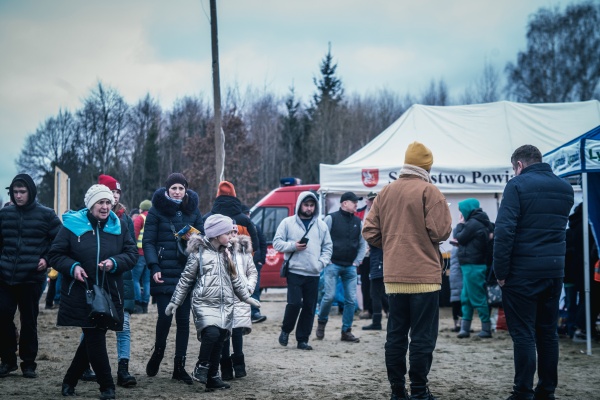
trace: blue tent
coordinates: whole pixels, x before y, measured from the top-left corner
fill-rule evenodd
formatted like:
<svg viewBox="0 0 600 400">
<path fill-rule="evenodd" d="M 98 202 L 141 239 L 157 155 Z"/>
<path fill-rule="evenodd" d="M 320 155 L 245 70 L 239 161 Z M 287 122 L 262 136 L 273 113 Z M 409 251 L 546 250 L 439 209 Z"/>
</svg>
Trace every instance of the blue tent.
<svg viewBox="0 0 600 400">
<path fill-rule="evenodd" d="M 555 174 L 561 177 L 568 177 L 580 174 L 583 195 L 584 273 L 585 285 L 586 309 L 587 353 L 591 355 L 591 322 L 589 317 L 590 311 L 590 279 L 589 268 L 593 268 L 590 264 L 589 255 L 588 222 L 592 225 L 592 230 L 597 247 L 600 236 L 600 125 L 590 131 L 545 154 L 543 160 L 550 164 Z"/>
</svg>

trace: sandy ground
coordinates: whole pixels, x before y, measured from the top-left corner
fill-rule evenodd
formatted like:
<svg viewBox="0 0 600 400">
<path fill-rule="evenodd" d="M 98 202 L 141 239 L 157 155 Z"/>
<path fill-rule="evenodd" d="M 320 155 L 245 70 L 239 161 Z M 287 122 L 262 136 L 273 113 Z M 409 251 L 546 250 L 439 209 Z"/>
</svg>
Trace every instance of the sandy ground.
<svg viewBox="0 0 600 400">
<path fill-rule="evenodd" d="M 231 382 L 232 389 L 205 394 L 203 385 L 195 383 L 191 387 L 171 380 L 174 349 L 174 325 L 171 330 L 165 358 L 156 377 L 150 378 L 145 375 L 145 366 L 150 356 L 153 343 L 156 309 L 153 305 L 147 315 L 132 315 L 132 341 L 131 372 L 138 378 L 138 386 L 128 389 L 117 387 L 117 399 L 184 399 L 197 398 L 254 400 L 259 399 L 389 399 L 390 393 L 384 362 L 385 331 L 371 332 L 362 331 L 361 327 L 369 322 L 355 318 L 353 332 L 362 339 L 358 345 L 340 342 L 341 315 L 332 315 L 323 341 L 311 340 L 314 351 L 301 351 L 296 349 L 292 334 L 288 348 L 279 345 L 277 340 L 285 304 L 285 290 L 272 290 L 262 296 L 263 314 L 269 316 L 266 322 L 255 325 L 252 333 L 246 337 L 244 346 L 248 376 Z M 450 309 L 442 307 L 440 315 L 440 330 L 430 377 L 430 390 L 438 399 L 506 399 L 511 389 L 513 372 L 512 343 L 506 331 L 495 332 L 493 339 L 483 340 L 474 337 L 458 340 L 450 329 L 452 324 Z M 76 348 L 80 333 L 78 329 L 55 328 L 57 310 L 42 310 L 39 317 L 39 330 L 38 379 L 24 379 L 18 370 L 0 381 L 0 398 L 5 399 L 59 399 L 62 379 Z M 567 339 L 561 339 L 558 399 L 599 399 L 598 370 L 600 363 L 600 344 L 594 343 L 592 356 L 585 355 L 585 344 L 576 344 Z M 79 398 L 97 398 L 99 393 L 97 383 L 80 382 L 76 389 Z M 188 350 L 188 372 L 192 371 L 199 348 L 196 335 L 191 334 Z M 109 353 L 116 376 L 115 333 L 108 334 Z M 473 323 L 475 331 L 480 329 L 478 321 Z"/>
</svg>

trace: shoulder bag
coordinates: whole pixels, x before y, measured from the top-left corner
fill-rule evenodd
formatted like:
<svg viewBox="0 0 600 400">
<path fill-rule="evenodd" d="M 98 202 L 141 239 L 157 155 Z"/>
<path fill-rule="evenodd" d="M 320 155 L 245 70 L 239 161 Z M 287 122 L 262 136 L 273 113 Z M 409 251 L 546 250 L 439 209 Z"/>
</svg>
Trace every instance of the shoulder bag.
<svg viewBox="0 0 600 400">
<path fill-rule="evenodd" d="M 488 302 L 489 306 L 494 307 L 502 307 L 502 290 L 497 281 L 490 281 L 493 275 L 493 270 L 491 266 L 488 274 L 488 278 L 486 283 L 486 287 Z"/>
<path fill-rule="evenodd" d="M 115 330 L 121 323 L 120 317 L 109 292 L 104 289 L 106 271 L 103 271 L 102 276 L 102 281 L 99 286 L 98 283 L 94 284 L 90 291 L 87 280 L 88 279 L 84 279 L 86 287 L 86 301 L 90 310 L 89 317 L 92 322 L 95 323 L 97 328 L 101 328 Z"/>
<path fill-rule="evenodd" d="M 169 220 L 171 228 L 176 241 L 177 254 L 178 262 L 183 263 L 187 262 L 188 254 L 186 250 L 186 246 L 183 242 L 183 241 L 179 236 L 171 220 L 170 222 Z"/>
<path fill-rule="evenodd" d="M 289 272 L 289 264 L 291 259 L 295 252 L 295 251 L 290 254 L 290 255 L 287 260 L 285 260 L 281 268 L 280 273 L 280 277 L 284 278 L 285 277 L 286 279 Z M 309 226 L 305 233 L 300 240 L 304 239 L 314 224 L 314 220 Z"/>
</svg>

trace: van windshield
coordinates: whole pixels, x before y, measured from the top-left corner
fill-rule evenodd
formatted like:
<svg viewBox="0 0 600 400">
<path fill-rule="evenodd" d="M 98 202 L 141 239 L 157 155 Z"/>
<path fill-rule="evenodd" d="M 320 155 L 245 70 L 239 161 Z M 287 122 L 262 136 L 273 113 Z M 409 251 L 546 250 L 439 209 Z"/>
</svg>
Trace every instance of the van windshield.
<svg viewBox="0 0 600 400">
<path fill-rule="evenodd" d="M 268 244 L 272 244 L 273 239 L 277 229 L 282 220 L 288 216 L 288 207 L 259 207 L 252 212 L 251 217 L 252 222 L 260 228 L 265 236 Z"/>
</svg>

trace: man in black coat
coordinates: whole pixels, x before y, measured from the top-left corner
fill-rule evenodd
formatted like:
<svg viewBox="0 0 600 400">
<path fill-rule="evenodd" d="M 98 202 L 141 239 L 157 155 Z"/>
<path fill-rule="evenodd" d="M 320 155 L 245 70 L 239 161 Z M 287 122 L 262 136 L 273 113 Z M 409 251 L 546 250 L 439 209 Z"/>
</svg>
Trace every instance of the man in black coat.
<svg viewBox="0 0 600 400">
<path fill-rule="evenodd" d="M 21 359 L 21 368 L 24 378 L 37 378 L 35 359 L 38 351 L 37 320 L 39 312 L 38 303 L 43 290 L 43 284 L 46 277 L 46 271 L 50 266 L 46 257 L 52 242 L 61 227 L 61 222 L 52 209 L 42 206 L 36 201 L 37 189 L 31 177 L 26 174 L 19 174 L 13 180 L 9 188 L 9 192 L 12 204 L 0 210 L 0 356 L 0 378 L 5 377 L 11 372 L 17 370 L 17 341 L 16 328 L 13 321 L 18 306 L 20 313 L 21 329 L 19 337 L 19 355 Z"/>
<path fill-rule="evenodd" d="M 509 399 L 514 400 L 525 399 L 529 400 L 554 399 L 554 392 L 557 385 L 558 345 L 557 324 L 560 298 L 563 282 L 566 250 L 565 231 L 570 210 L 574 202 L 573 190 L 569 184 L 555 175 L 548 163 L 542 163 L 542 153 L 533 145 L 524 145 L 514 151 L 511 161 L 515 175 L 506 185 L 494 232 L 494 271 L 503 294 L 503 306 L 509 331 L 514 345 L 514 361 L 515 371 L 513 392 Z M 539 379 L 535 391 L 532 387 L 537 363 Z"/>
</svg>

